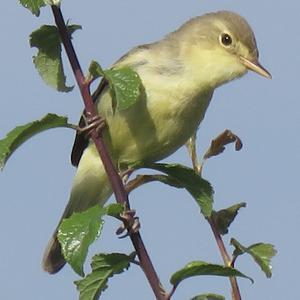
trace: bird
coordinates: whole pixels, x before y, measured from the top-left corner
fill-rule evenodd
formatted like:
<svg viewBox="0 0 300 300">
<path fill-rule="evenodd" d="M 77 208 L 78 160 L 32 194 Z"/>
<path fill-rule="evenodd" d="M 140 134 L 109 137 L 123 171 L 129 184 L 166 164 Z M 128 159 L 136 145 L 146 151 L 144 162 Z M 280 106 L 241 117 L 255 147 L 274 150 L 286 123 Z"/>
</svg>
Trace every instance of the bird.
<svg viewBox="0 0 300 300">
<path fill-rule="evenodd" d="M 136 103 L 128 109 L 119 111 L 114 109 L 108 83 L 103 79 L 94 93 L 93 98 L 99 115 L 105 119 L 106 125 L 103 131 L 103 137 L 117 171 L 127 170 L 125 167 L 138 161 L 155 162 L 166 158 L 186 143 L 197 130 L 204 117 L 213 95 L 215 89 L 228 82 L 241 77 L 251 70 L 267 78 L 271 78 L 271 74 L 258 62 L 259 54 L 254 33 L 247 21 L 236 13 L 228 11 L 217 11 L 192 18 L 176 30 L 168 34 L 159 41 L 135 47 L 113 64 L 112 69 L 128 67 L 135 71 L 139 76 L 144 86 L 144 93 Z M 83 135 L 77 132 L 71 156 L 72 163 L 77 169 L 73 182 L 69 201 L 59 223 L 64 219 L 69 217 L 75 212 L 81 212 L 97 204 L 103 205 L 113 193 L 108 178 L 93 142 Z M 66 263 L 57 238 L 57 227 L 45 251 L 42 264 L 45 271 L 51 274 L 58 272 Z M 82 118 L 79 125 L 85 125 Z"/>
</svg>

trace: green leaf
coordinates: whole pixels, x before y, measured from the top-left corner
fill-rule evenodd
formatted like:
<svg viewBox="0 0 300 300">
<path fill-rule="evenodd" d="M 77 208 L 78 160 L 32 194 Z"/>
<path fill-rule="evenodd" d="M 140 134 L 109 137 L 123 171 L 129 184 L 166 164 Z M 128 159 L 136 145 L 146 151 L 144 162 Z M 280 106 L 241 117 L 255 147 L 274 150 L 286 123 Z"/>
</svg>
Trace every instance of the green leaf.
<svg viewBox="0 0 300 300">
<path fill-rule="evenodd" d="M 170 280 L 171 284 L 175 285 L 176 286 L 182 281 L 187 278 L 195 276 L 206 275 L 218 276 L 229 277 L 237 277 L 248 278 L 253 284 L 253 279 L 245 275 L 236 269 L 232 268 L 233 267 L 228 267 L 221 265 L 215 264 L 211 264 L 206 262 L 200 261 L 194 261 L 196 262 L 191 262 L 185 266 L 185 267 L 178 271 L 173 274 Z"/>
<path fill-rule="evenodd" d="M 225 297 L 224 296 L 210 293 L 206 294 L 204 294 L 193 297 L 191 300 L 225 300 Z"/>
<path fill-rule="evenodd" d="M 118 218 L 123 211 L 124 213 L 125 208 L 123 204 L 116 203 L 112 203 L 114 204 L 111 204 L 105 207 L 107 215 Z"/>
<path fill-rule="evenodd" d="M 157 170 L 166 174 L 170 176 L 174 179 L 193 196 L 196 201 L 200 207 L 202 214 L 206 217 L 210 217 L 212 212 L 213 196 L 213 189 L 210 183 L 202 178 L 201 176 L 192 169 L 178 164 L 165 164 L 149 163 L 136 165 L 138 167 L 149 168 Z M 174 182 L 172 185 L 174 186 Z"/>
<path fill-rule="evenodd" d="M 246 203 L 242 202 L 242 203 L 237 204 L 230 207 L 226 209 L 223 209 L 216 212 L 214 210 L 211 216 L 216 226 L 219 233 L 223 235 L 228 233 L 228 229 L 230 225 L 233 221 L 238 213 L 239 209 L 243 207 L 246 207 Z"/>
<path fill-rule="evenodd" d="M 109 278 L 124 271 L 124 270 L 129 268 L 131 259 L 131 257 L 127 255 L 119 253 L 114 253 L 112 254 L 100 254 L 94 256 L 91 265 L 93 271 L 83 279 L 75 282 L 76 286 L 80 293 L 79 300 L 94 300 L 98 299 L 101 294 L 107 287 L 107 283 Z"/>
<path fill-rule="evenodd" d="M 50 86 L 55 89 L 62 92 L 69 92 L 74 88 L 66 86 L 66 78 L 64 72 L 61 54 L 61 42 L 59 34 L 56 26 L 44 25 L 30 35 L 30 46 L 38 48 L 38 54 L 32 58 L 35 66 L 43 80 Z M 67 27 L 70 34 L 72 34 L 76 30 L 82 28 L 78 25 L 71 25 Z"/>
<path fill-rule="evenodd" d="M 2 170 L 8 159 L 17 148 L 23 143 L 33 136 L 39 133 L 52 128 L 61 127 L 71 127 L 67 122 L 67 118 L 53 114 L 47 114 L 46 116 L 39 120 L 29 123 L 25 125 L 18 126 L 11 130 L 4 139 L 0 140 L 0 167 Z"/>
<path fill-rule="evenodd" d="M 109 83 L 113 98 L 115 100 L 117 109 L 120 111 L 128 109 L 138 101 L 143 91 L 143 86 L 141 80 L 139 76 L 136 72 L 131 69 L 127 67 L 125 67 L 118 69 L 112 69 L 104 71 L 104 76 Z"/>
<path fill-rule="evenodd" d="M 237 240 L 233 239 L 232 238 L 230 243 L 235 247 L 233 254 L 235 258 L 240 255 L 246 253 L 250 255 L 261 268 L 265 274 L 269 279 L 272 275 L 272 273 L 271 258 L 275 256 L 277 252 L 275 248 L 272 244 L 261 243 L 257 243 L 252 245 L 248 247 L 246 247 L 240 244 Z"/>
<path fill-rule="evenodd" d="M 31 11 L 31 13 L 38 17 L 40 14 L 40 8 L 46 5 L 44 1 L 45 0 L 19 0 L 20 4 Z"/>
<path fill-rule="evenodd" d="M 97 79 L 96 78 L 104 76 L 104 72 L 105 73 L 103 69 L 102 68 L 99 63 L 93 60 L 90 65 L 89 68 L 89 73 L 91 77 L 92 75 L 93 79 Z"/>
<path fill-rule="evenodd" d="M 138 101 L 143 91 L 143 86 L 140 78 L 138 74 L 134 71 L 128 67 L 116 69 L 103 70 L 99 63 L 95 61 L 92 61 L 89 67 L 89 75 L 92 79 L 96 79 L 103 76 L 109 84 L 110 89 L 112 96 L 113 101 L 112 106 L 114 109 L 116 108 L 120 111 L 128 109 Z"/>
<path fill-rule="evenodd" d="M 100 235 L 104 222 L 101 218 L 106 214 L 106 209 L 100 206 L 101 205 L 96 205 L 83 212 L 77 213 L 73 213 L 73 215 L 66 219 L 64 219 L 59 227 L 57 236 L 59 241 L 61 245 L 63 255 L 66 260 L 71 266 L 75 272 L 81 276 L 84 276 L 83 265 L 85 261 L 89 247 L 96 239 Z"/>
</svg>

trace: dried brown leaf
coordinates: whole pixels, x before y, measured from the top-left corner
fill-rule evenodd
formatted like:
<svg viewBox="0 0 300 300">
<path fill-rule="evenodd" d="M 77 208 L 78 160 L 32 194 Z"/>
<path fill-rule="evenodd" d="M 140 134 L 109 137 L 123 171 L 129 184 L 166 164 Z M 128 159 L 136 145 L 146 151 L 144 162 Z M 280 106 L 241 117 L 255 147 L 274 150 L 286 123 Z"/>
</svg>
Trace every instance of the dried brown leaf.
<svg viewBox="0 0 300 300">
<path fill-rule="evenodd" d="M 205 160 L 213 156 L 216 156 L 220 154 L 225 150 L 225 146 L 231 143 L 235 143 L 235 150 L 237 151 L 241 150 L 242 146 L 242 142 L 240 138 L 232 132 L 227 129 L 218 136 L 214 139 L 213 139 L 209 148 L 206 152 L 203 158 Z"/>
</svg>

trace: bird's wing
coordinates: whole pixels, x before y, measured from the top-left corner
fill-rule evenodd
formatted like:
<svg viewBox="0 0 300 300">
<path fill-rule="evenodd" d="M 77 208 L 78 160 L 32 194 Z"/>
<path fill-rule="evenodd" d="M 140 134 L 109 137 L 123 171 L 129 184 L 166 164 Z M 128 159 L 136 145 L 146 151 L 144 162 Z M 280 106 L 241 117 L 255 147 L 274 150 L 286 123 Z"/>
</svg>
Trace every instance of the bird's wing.
<svg viewBox="0 0 300 300">
<path fill-rule="evenodd" d="M 146 44 L 138 46 L 134 48 L 130 51 L 124 55 L 118 60 L 114 64 L 111 68 L 129 65 L 132 69 L 136 69 L 140 65 L 144 64 L 146 61 L 142 57 L 136 60 L 131 61 L 132 54 L 145 50 L 147 50 L 156 43 Z M 88 146 L 89 138 L 83 133 L 76 132 L 75 140 L 72 149 L 71 158 L 71 162 L 73 166 L 77 167 L 84 150 Z M 94 104 L 101 94 L 108 86 L 107 80 L 103 79 L 102 80 L 92 96 Z M 82 128 L 86 125 L 84 118 L 83 119 L 84 111 L 79 122 L 79 127 Z"/>
</svg>

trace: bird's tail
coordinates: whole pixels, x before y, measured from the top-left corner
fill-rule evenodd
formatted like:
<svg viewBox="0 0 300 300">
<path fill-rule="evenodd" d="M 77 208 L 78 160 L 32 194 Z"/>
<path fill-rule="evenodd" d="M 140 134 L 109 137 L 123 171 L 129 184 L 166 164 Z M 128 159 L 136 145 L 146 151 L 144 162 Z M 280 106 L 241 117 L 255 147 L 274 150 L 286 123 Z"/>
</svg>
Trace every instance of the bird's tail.
<svg viewBox="0 0 300 300">
<path fill-rule="evenodd" d="M 93 145 L 90 145 L 84 152 L 82 156 L 74 179 L 69 202 L 66 207 L 61 219 L 52 237 L 49 242 L 45 251 L 42 263 L 44 270 L 52 274 L 57 272 L 64 266 L 66 262 L 61 252 L 61 248 L 57 238 L 57 230 L 62 220 L 71 216 L 73 212 L 79 212 L 84 211 L 98 203 L 103 205 L 112 193 L 108 178 L 98 154 Z"/>
</svg>

